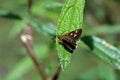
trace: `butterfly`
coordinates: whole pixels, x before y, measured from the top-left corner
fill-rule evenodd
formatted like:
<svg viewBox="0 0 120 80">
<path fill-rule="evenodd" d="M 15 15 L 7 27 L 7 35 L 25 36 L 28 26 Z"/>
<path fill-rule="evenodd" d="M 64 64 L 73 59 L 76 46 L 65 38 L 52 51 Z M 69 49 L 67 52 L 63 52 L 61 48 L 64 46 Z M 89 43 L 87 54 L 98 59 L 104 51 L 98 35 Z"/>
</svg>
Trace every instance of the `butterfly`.
<svg viewBox="0 0 120 80">
<path fill-rule="evenodd" d="M 82 29 L 79 29 L 75 30 L 60 36 L 58 36 L 59 41 L 59 45 L 60 43 L 68 52 L 73 53 L 73 51 L 77 48 L 77 44 L 79 41 L 80 37 L 82 33 Z"/>
</svg>

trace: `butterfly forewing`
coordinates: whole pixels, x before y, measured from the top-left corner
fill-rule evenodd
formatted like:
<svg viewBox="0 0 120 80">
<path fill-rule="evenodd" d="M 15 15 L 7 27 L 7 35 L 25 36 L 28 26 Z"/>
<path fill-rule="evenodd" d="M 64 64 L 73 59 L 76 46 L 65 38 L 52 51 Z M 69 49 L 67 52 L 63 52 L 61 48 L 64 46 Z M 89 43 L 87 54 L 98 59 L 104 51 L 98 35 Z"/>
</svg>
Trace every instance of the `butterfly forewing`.
<svg viewBox="0 0 120 80">
<path fill-rule="evenodd" d="M 78 29 L 69 33 L 64 34 L 66 35 L 58 36 L 58 37 L 60 41 L 59 43 L 68 51 L 69 51 L 71 54 L 76 47 L 77 46 L 77 42 L 78 42 L 82 32 L 82 29 Z"/>
<path fill-rule="evenodd" d="M 63 42 L 62 44 L 63 46 L 68 52 L 73 53 L 73 48 L 71 47 L 76 47 L 72 45 L 72 46 L 67 43 Z"/>
</svg>

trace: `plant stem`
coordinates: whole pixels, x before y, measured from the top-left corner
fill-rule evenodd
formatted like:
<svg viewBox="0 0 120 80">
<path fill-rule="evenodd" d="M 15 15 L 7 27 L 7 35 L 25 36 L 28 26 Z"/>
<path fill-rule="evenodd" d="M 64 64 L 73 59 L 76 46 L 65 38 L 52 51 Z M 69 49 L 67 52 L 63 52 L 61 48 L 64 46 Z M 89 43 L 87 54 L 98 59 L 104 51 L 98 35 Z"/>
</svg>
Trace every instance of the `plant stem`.
<svg viewBox="0 0 120 80">
<path fill-rule="evenodd" d="M 31 11 L 32 3 L 33 5 L 33 0 L 28 0 L 28 15 L 31 16 L 32 12 Z"/>
<path fill-rule="evenodd" d="M 28 52 L 29 55 L 32 59 L 39 73 L 42 78 L 42 80 L 48 80 L 48 78 L 44 70 L 41 65 L 37 59 L 33 50 L 33 41 L 32 36 L 31 32 L 32 34 L 31 30 L 32 32 L 31 26 L 26 25 L 28 26 L 26 27 L 25 28 L 25 32 L 21 33 L 21 39 L 25 47 Z"/>
<path fill-rule="evenodd" d="M 62 65 L 58 64 L 57 68 L 52 78 L 52 80 L 57 80 L 61 71 L 61 66 Z"/>
</svg>

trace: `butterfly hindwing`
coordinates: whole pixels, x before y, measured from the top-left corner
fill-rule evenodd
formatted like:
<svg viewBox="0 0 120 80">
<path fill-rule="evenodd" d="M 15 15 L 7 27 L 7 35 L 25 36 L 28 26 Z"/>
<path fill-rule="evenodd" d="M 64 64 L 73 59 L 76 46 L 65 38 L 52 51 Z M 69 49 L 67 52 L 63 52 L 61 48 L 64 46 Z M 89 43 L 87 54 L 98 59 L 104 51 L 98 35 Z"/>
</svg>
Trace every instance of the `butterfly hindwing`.
<svg viewBox="0 0 120 80">
<path fill-rule="evenodd" d="M 64 39 L 62 44 L 65 49 L 71 53 L 73 53 L 73 51 L 76 47 L 76 44 L 72 44 L 66 40 L 65 41 Z"/>
<path fill-rule="evenodd" d="M 70 46 L 71 49 L 75 49 L 76 47 L 76 43 L 72 43 L 68 41 L 63 39 L 63 43 L 64 43 Z"/>
<path fill-rule="evenodd" d="M 76 47 L 77 46 L 77 42 L 78 42 L 82 32 L 82 29 L 78 29 L 69 33 L 64 34 L 66 35 L 58 36 L 58 37 L 60 41 L 59 43 L 68 51 L 71 53 L 73 53 L 73 51 Z"/>
</svg>

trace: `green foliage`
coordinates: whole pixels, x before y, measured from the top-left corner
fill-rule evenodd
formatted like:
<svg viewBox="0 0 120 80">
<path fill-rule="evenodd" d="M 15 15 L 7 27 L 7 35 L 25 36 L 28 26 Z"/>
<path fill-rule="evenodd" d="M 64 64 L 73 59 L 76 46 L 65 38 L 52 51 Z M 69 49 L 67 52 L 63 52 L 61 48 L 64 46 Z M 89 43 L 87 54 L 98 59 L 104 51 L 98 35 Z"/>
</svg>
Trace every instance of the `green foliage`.
<svg viewBox="0 0 120 80">
<path fill-rule="evenodd" d="M 26 26 L 28 21 L 26 20 L 28 19 L 22 19 L 24 20 L 16 21 L 16 22 L 12 29 L 11 29 L 10 33 L 10 37 L 13 38 L 17 36 L 19 33 L 20 35 L 20 33 L 24 26 L 25 27 Z"/>
<path fill-rule="evenodd" d="M 113 68 L 109 66 L 104 64 L 99 64 L 101 65 L 97 67 L 89 70 L 85 72 L 81 75 L 80 76 L 78 79 L 78 80 L 82 80 L 80 79 L 85 80 L 94 80 L 98 79 L 103 80 L 116 80 L 116 77 L 115 72 Z"/>
<path fill-rule="evenodd" d="M 101 39 L 96 37 L 93 37 L 94 41 L 94 43 L 95 49 L 93 51 L 101 58 L 106 61 L 110 63 L 118 69 L 120 69 L 120 51 L 112 45 Z"/>
<path fill-rule="evenodd" d="M 48 2 L 44 3 L 45 7 L 49 10 L 51 10 L 55 12 L 58 11 L 60 11 L 63 6 L 63 4 L 62 3 L 54 2 Z"/>
<path fill-rule="evenodd" d="M 85 0 L 67 0 L 65 5 L 64 6 L 62 10 L 61 16 L 58 24 L 56 32 L 57 36 L 62 35 L 69 32 L 73 31 L 77 29 L 82 28 L 83 17 L 83 13 Z M 62 67 L 63 71 L 65 69 L 70 62 L 71 54 L 72 53 L 70 53 L 63 48 L 59 43 L 59 41 L 57 37 L 56 39 L 56 43 L 59 59 L 60 57 L 60 63 Z"/>
<path fill-rule="evenodd" d="M 49 75 L 52 75 L 52 69 L 54 72 L 56 63 L 54 61 L 56 61 L 57 63 L 56 56 L 56 50 L 52 50 L 55 46 L 54 41 L 55 36 L 59 36 L 69 32 L 77 29 L 80 28 L 83 30 L 81 43 L 84 41 L 85 45 L 79 44 L 79 46 L 75 52 L 72 56 L 73 65 L 71 66 L 70 64 L 69 68 L 61 73 L 63 75 L 59 76 L 64 78 L 68 76 L 69 77 L 81 74 L 77 80 L 94 80 L 98 79 L 109 80 L 115 80 L 119 79 L 119 73 L 116 73 L 115 69 L 116 69 L 120 70 L 120 50 L 117 48 L 120 46 L 119 42 L 120 24 L 119 26 L 120 20 L 120 14 L 119 16 L 120 11 L 117 8 L 120 6 L 113 0 L 112 1 L 106 0 L 99 0 L 101 1 L 93 0 L 86 0 L 87 5 L 86 6 L 85 17 L 84 25 L 83 22 L 83 14 L 84 4 L 85 4 L 84 0 L 67 0 L 65 4 L 65 5 L 59 0 L 59 2 L 58 2 L 54 0 L 34 1 L 31 10 L 32 11 L 31 16 L 32 17 L 28 16 L 27 3 L 24 1 L 12 1 L 4 0 L 0 5 L 1 8 L 0 13 L 0 17 L 2 17 L 0 22 L 2 23 L 1 26 L 0 37 L 1 35 L 0 43 L 1 47 L 0 52 L 0 57 L 0 80 L 27 80 L 26 79 L 27 76 L 30 80 L 39 80 L 40 78 L 39 76 L 30 72 L 33 68 L 34 64 L 31 59 L 22 52 L 23 51 L 19 52 L 21 50 L 21 46 L 19 44 L 19 39 L 16 40 L 16 38 L 24 27 L 28 24 L 32 25 L 34 35 L 34 39 L 35 45 L 34 43 L 34 48 L 36 55 L 39 60 L 45 60 L 47 61 L 42 63 L 44 67 L 45 65 L 46 71 Z M 56 45 L 61 65 L 63 70 L 65 69 L 70 62 L 71 57 L 71 53 L 67 52 L 62 46 L 58 44 L 59 40 L 57 38 L 56 41 Z M 111 67 L 110 65 L 102 64 L 99 61 L 96 65 L 97 59 L 94 60 L 94 58 L 98 58 L 92 54 L 88 54 L 93 51 L 100 59 L 105 61 L 111 64 L 115 67 Z M 114 44 L 112 45 L 110 44 L 103 39 L 102 39 L 98 37 L 90 36 L 92 35 L 99 35 L 109 40 Z M 9 41 L 8 39 L 6 43 L 6 36 L 3 36 L 3 34 L 7 34 L 11 36 L 10 37 L 10 38 L 14 38 L 13 42 Z M 90 56 L 92 58 L 94 63 L 90 62 L 89 60 Z M 58 26 L 56 27 L 59 15 L 60 15 Z M 10 23 L 14 24 L 10 21 L 14 21 L 15 24 L 11 26 L 11 25 L 8 24 Z M 88 51 L 88 49 L 84 45 L 88 46 L 92 51 Z M 79 64 L 76 64 L 78 63 L 73 61 L 78 59 Z M 92 66 L 92 70 L 90 66 L 85 66 L 89 64 L 93 65 Z M 7 18 L 5 23 L 3 18 Z M 5 7 L 1 7 L 1 5 L 5 5 Z M 84 53 L 79 55 L 78 57 L 78 53 Z M 71 68 L 73 68 L 73 72 L 71 72 Z M 3 31 L 7 31 L 6 32 L 6 33 L 2 33 Z M 74 72 L 76 68 L 77 71 L 79 72 Z M 69 80 L 65 79 L 61 79 L 59 80 Z M 8 6 L 8 10 L 4 10 L 7 8 Z M 2 25 L 7 25 L 7 27 L 6 27 Z M 18 61 L 17 63 L 16 59 L 17 58 L 19 62 Z M 25 79 L 23 79 L 23 78 L 25 74 Z M 33 75 L 31 76 L 28 77 L 28 75 Z M 11 48 L 15 48 L 13 49 L 11 51 Z M 12 43 L 15 43 L 14 46 Z M 13 64 L 16 64 L 15 67 Z M 5 71 L 8 70 L 8 73 Z M 75 75 L 70 75 L 70 74 L 74 74 Z M 12 56 L 8 56 L 12 54 Z M 77 56 L 77 58 L 75 57 L 73 56 Z M 53 61 L 51 61 L 51 57 L 52 59 Z M 69 79 L 70 80 L 74 80 L 73 79 Z M 8 32 L 9 32 L 10 30 L 10 34 Z M 92 10 L 91 8 L 92 5 Z M 61 16 L 60 14 L 61 11 Z M 53 42 L 50 41 L 52 40 Z M 37 44 L 40 43 L 39 45 Z M 5 55 L 4 57 L 2 56 Z M 15 59 L 12 58 L 14 57 Z M 8 63 L 10 64 L 5 64 Z M 3 73 L 6 72 L 5 74 Z M 76 77 L 73 78 L 75 79 Z"/>
<path fill-rule="evenodd" d="M 119 50 L 115 47 L 104 40 L 101 39 L 97 37 L 93 37 L 87 36 L 85 37 L 82 38 L 82 39 L 87 46 L 88 44 L 88 47 L 92 50 L 93 50 L 94 53 L 98 55 L 96 56 L 98 56 L 102 59 L 110 63 L 115 67 L 120 70 L 120 50 Z"/>
<path fill-rule="evenodd" d="M 120 25 L 100 25 L 102 26 L 94 27 L 87 27 L 83 28 L 84 30 L 84 35 L 94 35 L 107 34 L 116 34 L 120 32 L 119 29 L 120 31 Z M 109 30 L 108 31 L 108 29 L 109 29 Z"/>
<path fill-rule="evenodd" d="M 34 4 L 32 8 L 33 15 L 43 16 L 44 17 L 49 18 L 53 20 L 56 20 L 58 17 L 58 13 L 54 12 L 53 6 L 52 4 L 54 4 L 55 5 L 54 8 L 56 5 L 57 4 L 59 3 L 55 3 L 49 2 L 49 6 L 48 3 L 42 2 L 38 2 Z M 58 8 L 60 7 L 57 5 L 59 7 L 55 10 L 60 10 Z"/>
<path fill-rule="evenodd" d="M 34 63 L 33 62 L 30 58 L 31 57 L 27 56 L 26 57 L 16 64 L 16 65 L 13 70 L 9 72 L 8 77 L 7 75 L 6 80 L 19 80 L 17 79 L 21 78 L 22 75 L 28 72 L 34 67 Z M 35 52 L 38 59 L 42 59 L 46 57 L 48 55 L 49 51 L 50 51 L 48 46 L 46 45 L 42 45 L 40 46 L 36 46 L 35 48 Z"/>
<path fill-rule="evenodd" d="M 51 36 L 55 36 L 55 28 L 54 24 L 50 23 L 43 23 L 39 21 L 38 23 L 38 20 L 31 20 L 31 24 L 34 29 L 38 32 L 48 36 L 50 35 Z"/>
<path fill-rule="evenodd" d="M 15 14 L 8 11 L 2 10 L 0 10 L 0 17 L 1 17 L 9 19 L 17 20 L 21 20 L 21 17 Z"/>
</svg>

